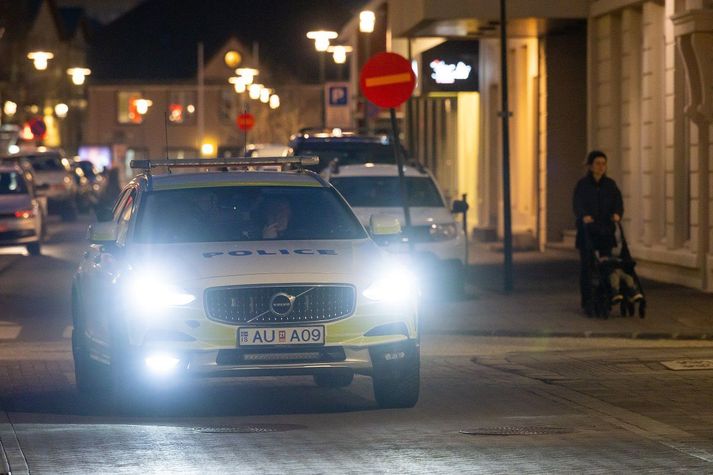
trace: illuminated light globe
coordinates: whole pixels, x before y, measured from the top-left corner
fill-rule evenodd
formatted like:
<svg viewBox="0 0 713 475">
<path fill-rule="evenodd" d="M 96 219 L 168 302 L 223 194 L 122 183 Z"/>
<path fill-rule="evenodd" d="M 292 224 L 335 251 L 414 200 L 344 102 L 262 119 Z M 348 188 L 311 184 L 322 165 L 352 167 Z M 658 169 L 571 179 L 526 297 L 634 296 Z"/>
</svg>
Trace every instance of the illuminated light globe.
<svg viewBox="0 0 713 475">
<path fill-rule="evenodd" d="M 237 51 L 231 50 L 226 52 L 224 56 L 224 62 L 228 68 L 236 68 L 240 64 L 242 60 L 242 56 Z"/>
<path fill-rule="evenodd" d="M 59 104 L 55 105 L 54 110 L 55 115 L 59 118 L 64 118 L 67 116 L 69 108 L 67 104 L 61 103 L 57 103 Z"/>
<path fill-rule="evenodd" d="M 9 117 L 14 116 L 17 111 L 17 105 L 15 102 L 7 100 L 4 104 L 3 109 L 3 113 Z"/>
<path fill-rule="evenodd" d="M 322 52 L 327 51 L 330 44 L 330 40 L 336 39 L 338 37 L 338 33 L 333 31 L 318 30 L 316 31 L 311 31 L 306 34 L 307 38 L 314 40 L 315 44 L 315 50 Z"/>
<path fill-rule="evenodd" d="M 272 90 L 268 88 L 263 88 L 260 92 L 259 100 L 263 103 L 268 103 Z"/>
<path fill-rule="evenodd" d="M 259 70 L 252 68 L 239 68 L 234 71 L 240 77 L 242 77 L 246 85 L 251 85 L 254 81 L 255 76 L 259 75 Z"/>
<path fill-rule="evenodd" d="M 276 109 L 280 107 L 280 99 L 278 95 L 274 94 L 270 96 L 269 101 L 269 107 L 272 109 Z"/>
<path fill-rule="evenodd" d="M 365 33 L 370 33 L 374 31 L 375 21 L 375 13 L 369 10 L 365 10 L 360 12 L 359 17 L 359 28 L 360 32 Z"/>
<path fill-rule="evenodd" d="M 82 68 L 77 67 L 73 68 L 67 69 L 67 73 L 71 76 L 73 84 L 80 85 L 84 84 L 86 77 L 91 74 L 91 70 L 87 68 Z"/>
<path fill-rule="evenodd" d="M 339 64 L 343 64 L 346 62 L 347 54 L 353 51 L 352 46 L 336 45 L 329 48 L 328 47 L 328 51 L 332 53 L 335 63 Z"/>
<path fill-rule="evenodd" d="M 228 81 L 234 85 L 235 92 L 238 93 L 243 93 L 246 91 L 247 85 L 246 78 L 242 76 L 237 76 L 235 77 L 231 77 Z"/>
<path fill-rule="evenodd" d="M 28 53 L 27 58 L 33 61 L 34 67 L 38 70 L 46 70 L 48 65 L 48 61 L 54 57 L 54 53 L 43 51 L 35 51 Z"/>
<path fill-rule="evenodd" d="M 263 86 L 264 85 L 255 83 L 250 85 L 248 89 L 250 99 L 256 100 L 260 98 L 261 92 L 263 88 Z"/>
</svg>

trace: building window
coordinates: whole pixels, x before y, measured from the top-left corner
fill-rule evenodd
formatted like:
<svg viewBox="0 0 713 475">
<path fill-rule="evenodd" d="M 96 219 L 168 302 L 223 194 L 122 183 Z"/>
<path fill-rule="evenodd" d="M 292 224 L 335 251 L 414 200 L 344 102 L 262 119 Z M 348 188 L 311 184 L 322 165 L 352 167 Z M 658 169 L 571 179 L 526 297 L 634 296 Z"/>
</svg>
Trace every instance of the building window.
<svg viewBox="0 0 713 475">
<path fill-rule="evenodd" d="M 179 124 L 190 125 L 195 123 L 196 109 L 196 95 L 195 91 L 173 91 L 169 93 L 169 97 L 167 115 L 169 123 L 178 125 Z"/>
<path fill-rule="evenodd" d="M 118 115 L 117 119 L 120 124 L 141 124 L 143 121 L 143 116 L 136 102 L 142 99 L 142 93 L 135 91 L 119 91 L 117 97 L 117 109 Z"/>
</svg>

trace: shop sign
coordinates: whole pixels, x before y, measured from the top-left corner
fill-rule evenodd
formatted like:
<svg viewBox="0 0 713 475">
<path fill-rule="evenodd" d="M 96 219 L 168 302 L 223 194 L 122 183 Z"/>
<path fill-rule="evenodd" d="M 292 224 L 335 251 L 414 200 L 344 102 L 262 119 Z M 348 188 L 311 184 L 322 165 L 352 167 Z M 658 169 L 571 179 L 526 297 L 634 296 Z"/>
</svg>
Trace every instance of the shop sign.
<svg viewBox="0 0 713 475">
<path fill-rule="evenodd" d="M 454 40 L 445 42 L 433 48 L 422 53 L 421 64 L 421 89 L 423 93 L 436 92 L 454 92 L 479 91 L 478 71 L 479 51 L 479 41 L 462 41 Z"/>
</svg>

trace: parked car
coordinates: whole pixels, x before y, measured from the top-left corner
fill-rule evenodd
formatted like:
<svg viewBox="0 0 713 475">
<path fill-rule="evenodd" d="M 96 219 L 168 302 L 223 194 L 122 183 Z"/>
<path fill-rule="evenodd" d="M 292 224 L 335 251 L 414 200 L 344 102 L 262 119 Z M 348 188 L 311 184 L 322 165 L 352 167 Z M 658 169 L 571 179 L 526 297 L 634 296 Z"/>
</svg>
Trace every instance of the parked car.
<svg viewBox="0 0 713 475">
<path fill-rule="evenodd" d="M 310 129 L 303 129 L 300 133 L 293 135 L 290 140 L 290 154 L 296 156 L 319 156 L 319 165 L 310 168 L 319 174 L 331 163 L 335 160 L 341 165 L 372 163 L 396 164 L 393 145 L 388 135 L 364 135 L 353 132 L 349 132 L 336 129 L 315 131 Z M 408 156 L 402 147 L 402 156 Z"/>
<path fill-rule="evenodd" d="M 404 175 L 410 211 L 411 228 L 404 230 L 404 237 L 411 241 L 426 280 L 447 285 L 448 290 L 460 293 L 464 287 L 466 248 L 466 237 L 461 225 L 454 220 L 453 214 L 462 211 L 465 203 L 460 201 L 454 202 L 454 208 L 449 208 L 432 174 L 422 166 L 404 166 Z M 336 162 L 322 174 L 346 199 L 363 225 L 368 228 L 370 217 L 375 214 L 384 213 L 398 217 L 403 226 L 405 222 L 400 194 L 398 170 L 397 165 L 368 163 L 361 165 L 336 166 Z M 382 243 L 388 251 L 399 253 L 408 251 L 408 247 L 403 240 Z"/>
<path fill-rule="evenodd" d="M 41 245 L 44 237 L 45 221 L 45 210 L 40 199 L 36 195 L 36 191 L 26 172 L 19 165 L 2 162 L 0 166 L 0 245 L 7 246 L 24 245 L 30 255 L 39 255 L 41 251 Z"/>
<path fill-rule="evenodd" d="M 31 163 L 35 173 L 36 187 L 39 194 L 47 197 L 48 213 L 53 214 L 60 214 L 64 221 L 74 221 L 77 217 L 77 185 L 72 172 L 70 162 L 61 151 L 49 151 L 18 154 L 11 156 L 18 160 L 26 160 Z"/>
</svg>

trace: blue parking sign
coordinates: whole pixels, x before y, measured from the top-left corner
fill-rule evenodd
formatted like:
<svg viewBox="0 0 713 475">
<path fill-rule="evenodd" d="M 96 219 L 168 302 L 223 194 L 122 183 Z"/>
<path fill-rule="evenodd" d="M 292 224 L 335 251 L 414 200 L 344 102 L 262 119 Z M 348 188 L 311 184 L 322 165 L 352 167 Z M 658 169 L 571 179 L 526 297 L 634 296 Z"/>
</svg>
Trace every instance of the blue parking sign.
<svg viewBox="0 0 713 475">
<path fill-rule="evenodd" d="M 329 89 L 329 105 L 334 106 L 346 106 L 348 101 L 348 88 L 345 86 L 330 86 Z"/>
</svg>

